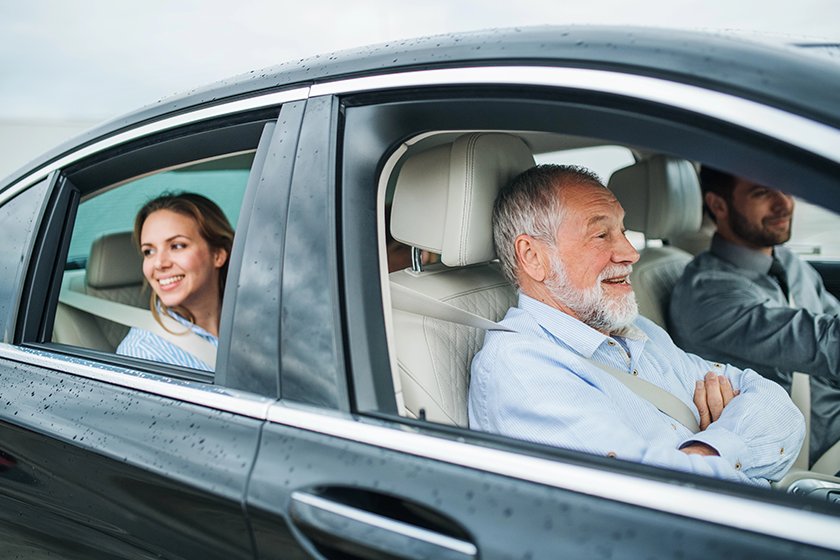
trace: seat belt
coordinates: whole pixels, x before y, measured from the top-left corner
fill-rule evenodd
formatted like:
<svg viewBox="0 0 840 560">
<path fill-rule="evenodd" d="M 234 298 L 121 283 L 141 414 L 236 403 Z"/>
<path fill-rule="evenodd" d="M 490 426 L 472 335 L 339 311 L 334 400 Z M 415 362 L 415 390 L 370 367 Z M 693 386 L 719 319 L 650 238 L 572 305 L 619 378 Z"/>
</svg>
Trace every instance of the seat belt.
<svg viewBox="0 0 840 560">
<path fill-rule="evenodd" d="M 799 453 L 791 468 L 794 469 L 807 471 L 809 466 L 810 446 L 811 405 L 810 388 L 810 379 L 808 375 L 798 372 L 794 372 L 792 378 L 790 395 L 793 402 L 804 416 L 806 432 L 805 437 Z M 835 470 L 832 475 L 838 471 Z"/>
<path fill-rule="evenodd" d="M 170 342 L 199 360 L 208 365 L 211 369 L 215 369 L 217 349 L 213 344 L 191 331 L 182 334 L 173 334 L 162 327 L 154 318 L 150 311 L 81 293 L 62 286 L 59 298 L 59 302 L 65 305 L 125 326 L 146 330 Z M 170 317 L 161 316 L 161 320 L 165 323 L 168 328 L 174 331 L 182 330 L 185 326 Z"/>
<path fill-rule="evenodd" d="M 392 307 L 402 311 L 486 330 L 493 330 L 509 332 L 520 332 L 514 329 L 504 326 L 421 293 L 392 281 L 390 284 Z M 632 391 L 655 406 L 659 410 L 683 425 L 695 434 L 700 431 L 696 418 L 690 408 L 682 401 L 672 394 L 649 382 L 612 367 L 588 358 L 580 357 L 614 377 Z"/>
</svg>

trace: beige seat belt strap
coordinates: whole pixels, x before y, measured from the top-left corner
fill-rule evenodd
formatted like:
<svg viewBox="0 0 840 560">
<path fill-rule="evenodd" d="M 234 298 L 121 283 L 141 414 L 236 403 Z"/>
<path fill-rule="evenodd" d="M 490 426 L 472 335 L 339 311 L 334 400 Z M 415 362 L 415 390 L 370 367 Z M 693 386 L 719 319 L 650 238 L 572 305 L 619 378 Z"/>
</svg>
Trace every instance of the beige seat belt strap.
<svg viewBox="0 0 840 560">
<path fill-rule="evenodd" d="M 166 330 L 155 320 L 150 311 L 81 293 L 62 287 L 59 298 L 59 302 L 68 306 L 122 325 L 142 329 L 152 333 L 170 342 L 208 365 L 212 370 L 215 366 L 217 349 L 213 344 L 191 331 L 182 334 L 174 334 Z M 169 317 L 161 316 L 161 320 L 165 323 L 168 328 L 177 333 L 184 330 L 184 325 Z"/>
<path fill-rule="evenodd" d="M 794 371 L 792 378 L 791 387 L 791 399 L 803 415 L 805 422 L 806 432 L 804 440 L 798 456 L 791 469 L 808 470 L 810 451 L 810 436 L 811 414 L 810 379 L 808 375 Z"/>
<path fill-rule="evenodd" d="M 514 329 L 504 326 L 421 293 L 392 281 L 390 284 L 392 307 L 402 311 L 486 330 L 498 330 L 510 332 L 519 332 Z M 659 410 L 683 425 L 694 433 L 700 432 L 695 416 L 689 407 L 674 395 L 649 382 L 612 367 L 587 358 L 582 358 L 614 377 L 629 389 L 655 406 Z"/>
<path fill-rule="evenodd" d="M 692 411 L 684 402 L 672 394 L 649 382 L 613 367 L 588 358 L 583 359 L 610 374 L 629 389 L 650 402 L 662 412 L 680 423 L 695 434 L 701 431 Z"/>
</svg>

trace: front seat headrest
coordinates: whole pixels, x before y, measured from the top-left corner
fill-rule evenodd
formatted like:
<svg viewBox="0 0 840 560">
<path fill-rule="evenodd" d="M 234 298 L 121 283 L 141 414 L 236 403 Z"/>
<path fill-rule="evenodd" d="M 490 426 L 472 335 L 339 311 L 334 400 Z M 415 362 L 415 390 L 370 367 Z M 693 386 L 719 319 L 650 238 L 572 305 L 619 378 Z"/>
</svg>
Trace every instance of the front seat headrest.
<svg viewBox="0 0 840 560">
<path fill-rule="evenodd" d="M 103 233 L 95 239 L 92 245 L 86 269 L 86 282 L 90 287 L 98 289 L 109 289 L 142 284 L 144 277 L 142 269 L 143 259 L 134 242 L 132 232 Z"/>
<path fill-rule="evenodd" d="M 697 173 L 690 161 L 668 156 L 658 155 L 649 159 L 638 162 L 613 173 L 609 180 L 608 188 L 613 192 L 625 211 L 625 227 L 629 230 L 643 232 L 647 239 L 667 239 L 699 231 L 702 219 L 702 197 Z"/>
<path fill-rule="evenodd" d="M 516 136 L 499 133 L 472 133 L 463 135 L 454 141 L 413 155 L 406 160 L 398 176 L 391 211 L 391 233 L 397 241 L 441 255 L 441 261 L 448 266 L 463 266 L 490 261 L 496 258 L 493 242 L 492 225 L 492 209 L 499 190 L 517 175 L 535 165 L 530 149 Z"/>
</svg>

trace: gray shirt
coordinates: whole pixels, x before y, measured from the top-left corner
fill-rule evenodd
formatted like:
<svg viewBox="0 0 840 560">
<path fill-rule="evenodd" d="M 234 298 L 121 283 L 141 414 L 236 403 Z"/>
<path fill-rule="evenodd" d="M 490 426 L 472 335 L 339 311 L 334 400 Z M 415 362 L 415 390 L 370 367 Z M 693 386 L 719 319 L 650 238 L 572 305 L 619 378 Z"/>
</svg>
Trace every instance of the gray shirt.
<svg viewBox="0 0 840 560">
<path fill-rule="evenodd" d="M 671 335 L 682 349 L 713 361 L 730 363 L 740 368 L 752 368 L 790 391 L 791 373 L 797 371 L 810 374 L 812 403 L 810 460 L 813 464 L 840 436 L 840 302 L 826 290 L 818 272 L 783 246 L 774 247 L 774 254 L 785 267 L 794 307 L 790 307 L 777 281 L 768 274 L 773 257 L 726 241 L 715 234 L 710 250 L 700 254 L 689 264 L 673 292 L 669 313 Z"/>
</svg>

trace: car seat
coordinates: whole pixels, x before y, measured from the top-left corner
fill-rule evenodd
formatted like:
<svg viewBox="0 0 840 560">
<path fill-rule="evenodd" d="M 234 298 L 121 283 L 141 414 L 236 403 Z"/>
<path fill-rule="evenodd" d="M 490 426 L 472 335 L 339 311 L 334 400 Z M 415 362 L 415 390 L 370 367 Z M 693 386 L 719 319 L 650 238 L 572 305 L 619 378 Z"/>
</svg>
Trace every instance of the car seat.
<svg viewBox="0 0 840 560">
<path fill-rule="evenodd" d="M 669 239 L 698 231 L 702 221 L 702 199 L 698 177 L 695 169 L 689 161 L 664 155 L 657 155 L 614 172 L 610 178 L 608 186 L 625 210 L 625 228 L 644 233 L 646 241 L 662 239 L 663 247 L 644 247 L 630 277 L 641 314 L 667 330 L 667 318 L 671 294 L 686 266 L 693 258 L 691 254 L 681 249 L 668 245 Z"/>
<path fill-rule="evenodd" d="M 458 137 L 455 141 L 409 156 L 398 174 L 393 200 L 390 226 L 393 237 L 402 243 L 440 255 L 441 262 L 425 266 L 423 271 L 408 269 L 390 273 L 390 281 L 496 322 L 517 302 L 515 290 L 503 276 L 494 250 L 492 231 L 492 208 L 499 189 L 521 172 L 535 165 L 531 152 L 522 140 L 512 135 L 497 133 L 471 133 Z M 394 339 L 406 416 L 466 427 L 469 374 L 472 359 L 483 343 L 484 330 L 393 309 Z"/>
<path fill-rule="evenodd" d="M 144 289 L 143 260 L 133 240 L 132 232 L 110 232 L 98 236 L 92 244 L 86 270 L 66 270 L 62 288 L 148 310 L 150 293 Z M 55 342 L 113 353 L 130 328 L 63 304 L 59 303 L 56 313 L 53 336 Z"/>
</svg>

